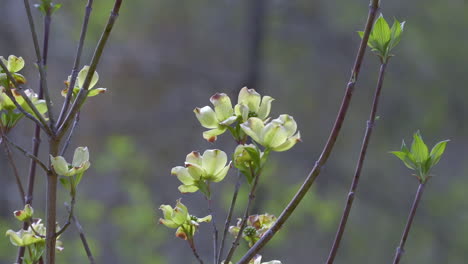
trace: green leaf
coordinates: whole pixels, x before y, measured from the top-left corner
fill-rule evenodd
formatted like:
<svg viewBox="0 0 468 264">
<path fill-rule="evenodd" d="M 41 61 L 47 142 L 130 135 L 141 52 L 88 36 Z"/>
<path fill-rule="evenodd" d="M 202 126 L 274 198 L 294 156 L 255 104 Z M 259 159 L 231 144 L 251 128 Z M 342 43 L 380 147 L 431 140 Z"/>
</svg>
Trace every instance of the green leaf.
<svg viewBox="0 0 468 264">
<path fill-rule="evenodd" d="M 402 151 L 392 151 L 394 152 L 389 152 L 399 158 L 409 169 L 416 170 L 417 166 L 415 164 L 410 158 L 408 154 L 410 154 Z"/>
<path fill-rule="evenodd" d="M 68 190 L 69 184 L 68 178 L 60 177 L 62 178 L 59 178 L 60 183 L 62 184 L 64 188 Z"/>
<path fill-rule="evenodd" d="M 389 50 L 393 49 L 396 45 L 397 46 L 400 41 L 401 37 L 401 33 L 403 32 L 404 28 L 405 22 L 401 22 L 401 24 L 396 18 L 391 28 L 391 38 L 389 46 Z"/>
<path fill-rule="evenodd" d="M 413 155 L 417 163 L 422 163 L 426 161 L 429 157 L 428 149 L 426 145 L 422 139 L 420 134 L 419 131 L 414 134 L 413 138 L 413 142 L 411 148 L 411 152 Z"/>
<path fill-rule="evenodd" d="M 62 4 L 54 4 L 52 5 L 53 7 L 51 13 L 55 13 L 57 11 L 61 8 Z"/>
<path fill-rule="evenodd" d="M 387 22 L 381 14 L 378 19 L 376 21 L 374 25 L 370 39 L 378 45 L 375 47 L 382 55 L 386 55 L 387 51 L 387 48 L 391 38 L 391 33 L 390 28 Z"/>
<path fill-rule="evenodd" d="M 80 182 L 84 174 L 84 172 L 79 173 L 77 174 L 75 179 L 74 186 L 76 188 Z"/>
<path fill-rule="evenodd" d="M 430 153 L 431 164 L 431 168 L 432 167 L 437 164 L 440 160 L 441 157 L 445 150 L 446 146 L 446 145 L 449 140 L 445 140 L 436 144 L 432 149 Z"/>
</svg>

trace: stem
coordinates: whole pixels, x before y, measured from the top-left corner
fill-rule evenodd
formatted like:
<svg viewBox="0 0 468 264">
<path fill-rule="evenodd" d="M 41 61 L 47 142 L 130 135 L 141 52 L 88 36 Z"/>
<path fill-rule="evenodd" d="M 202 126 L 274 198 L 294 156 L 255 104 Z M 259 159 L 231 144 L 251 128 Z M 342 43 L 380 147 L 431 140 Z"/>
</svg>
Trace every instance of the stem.
<svg viewBox="0 0 468 264">
<path fill-rule="evenodd" d="M 193 239 L 194 238 L 187 240 L 191 249 L 192 249 L 192 251 L 195 257 L 199 262 L 201 264 L 205 263 L 202 261 L 204 260 L 202 260 L 197 252 Z"/>
<path fill-rule="evenodd" d="M 85 10 L 84 18 L 83 22 L 79 41 L 76 54 L 73 68 L 71 74 L 71 78 L 66 98 L 56 124 L 58 128 L 61 124 L 69 107 L 72 97 L 73 91 L 79 71 L 78 71 L 80 64 L 81 57 L 85 39 L 88 27 L 89 18 L 92 10 L 93 0 L 88 0 Z"/>
<path fill-rule="evenodd" d="M 17 145 L 10 140 L 7 136 L 3 135 L 2 139 L 6 141 L 5 142 L 13 146 L 14 147 L 27 157 L 31 159 L 36 163 L 40 165 L 44 170 L 46 172 L 50 171 L 49 170 L 45 164 L 40 161 L 37 157 L 28 152 L 24 149 L 18 145 Z"/>
<path fill-rule="evenodd" d="M 220 263 L 223 255 L 223 253 L 225 242 L 231 221 L 237 198 L 241 184 L 242 175 L 239 169 L 238 171 L 237 180 L 234 191 L 231 203 L 227 217 L 225 223 L 220 249 L 218 254 L 218 258 L 217 263 Z"/>
<path fill-rule="evenodd" d="M 13 171 L 18 189 L 19 193 L 21 197 L 22 202 L 25 203 L 25 192 L 19 174 L 18 169 L 15 163 L 10 149 L 6 141 L 5 141 L 3 145 L 8 159 Z M 1 138 L 4 138 L 4 133 L 0 126 Z"/>
<path fill-rule="evenodd" d="M 404 252 L 404 248 L 407 238 L 409 234 L 412 223 L 415 216 L 416 212 L 418 206 L 424 190 L 425 183 L 420 183 L 416 193 L 407 222 L 399 245 L 397 248 L 396 253 L 393 263 L 394 264 L 398 264 Z"/>
<path fill-rule="evenodd" d="M 71 216 L 74 223 L 80 235 L 80 240 L 81 238 L 82 243 L 87 255 L 90 264 L 95 264 L 95 261 L 93 256 L 86 238 L 86 236 L 82 227 L 76 216 L 76 215 L 71 213 L 71 209 L 69 205 L 66 205 L 66 207 Z"/>
<path fill-rule="evenodd" d="M 44 32 L 43 51 L 44 57 L 41 56 L 40 48 L 38 38 L 36 31 L 35 26 L 30 7 L 29 0 L 23 0 L 27 16 L 35 50 L 37 62 L 40 78 L 40 88 L 44 92 L 45 98 L 46 103 L 49 115 L 49 118 L 52 130 L 54 125 L 54 118 L 51 100 L 49 95 L 49 91 L 47 85 L 46 69 L 46 64 L 48 51 L 48 47 L 50 27 L 51 19 L 51 13 L 50 6 L 44 8 L 46 12 L 44 19 Z"/>
<path fill-rule="evenodd" d="M 123 0 L 115 0 L 113 10 L 112 10 L 105 29 L 101 36 L 93 56 L 90 66 L 89 71 L 85 79 L 84 83 L 79 92 L 72 106 L 65 119 L 58 130 L 57 134 L 59 138 L 63 136 L 66 132 L 71 124 L 72 119 L 73 119 L 84 103 L 87 97 L 88 91 L 89 86 L 100 59 L 102 55 L 103 51 L 119 13 L 120 8 Z M 73 87 L 70 88 L 73 89 Z"/>
<path fill-rule="evenodd" d="M 363 37 L 359 48 L 350 79 L 347 85 L 345 94 L 338 114 L 334 125 L 328 140 L 319 158 L 310 172 L 303 184 L 287 206 L 283 211 L 275 223 L 264 235 L 260 240 L 256 242 L 252 248 L 245 254 L 237 264 L 246 264 L 270 241 L 291 215 L 304 197 L 320 173 L 322 167 L 328 159 L 332 151 L 342 127 L 352 96 L 360 71 L 370 33 L 379 7 L 379 0 L 372 0 L 370 6 L 369 12 Z"/>
<path fill-rule="evenodd" d="M 71 141 L 71 139 L 76 128 L 77 127 L 80 120 L 80 112 L 78 112 L 75 117 L 75 119 L 71 128 L 70 132 L 68 136 L 60 153 L 60 156 L 63 156 L 65 153 Z"/>
<path fill-rule="evenodd" d="M 52 170 L 48 172 L 47 178 L 46 201 L 46 239 L 45 262 L 47 264 L 55 264 L 55 260 L 56 230 L 56 213 L 57 189 L 58 175 Z M 55 139 L 51 139 L 49 144 L 50 146 L 50 154 L 53 156 L 58 156 L 59 146 L 59 141 Z"/>
<path fill-rule="evenodd" d="M 235 239 L 232 244 L 231 248 L 228 253 L 228 254 L 224 263 L 229 263 L 232 258 L 234 253 L 239 245 L 239 241 L 246 226 L 248 217 L 250 213 L 251 207 L 255 198 L 255 193 L 259 180 L 261 174 L 261 170 L 260 170 L 255 177 L 254 182 L 251 188 L 251 190 L 249 194 L 249 198 L 247 206 L 245 210 L 244 214 L 239 231 Z M 266 152 L 265 155 L 267 155 Z M 251 174 L 254 175 L 254 173 Z"/>
<path fill-rule="evenodd" d="M 374 96 L 369 119 L 367 122 L 367 125 L 364 138 L 362 143 L 360 155 L 356 167 L 355 172 L 346 203 L 340 223 L 327 262 L 327 264 L 331 264 L 333 263 L 338 251 L 342 237 L 343 237 L 347 222 L 353 203 L 356 193 L 362 169 L 366 155 L 372 132 L 375 124 L 376 114 L 384 78 L 384 76 L 387 64 L 383 62 L 380 67 L 379 75 L 377 85 Z"/>
<path fill-rule="evenodd" d="M 213 212 L 212 205 L 212 201 L 210 196 L 210 198 L 206 197 L 206 198 L 208 202 L 208 212 L 212 217 L 212 221 L 211 221 L 213 228 L 213 256 L 214 260 L 213 263 L 215 264 L 217 263 L 218 255 L 218 231 L 216 225 L 215 216 Z"/>
</svg>

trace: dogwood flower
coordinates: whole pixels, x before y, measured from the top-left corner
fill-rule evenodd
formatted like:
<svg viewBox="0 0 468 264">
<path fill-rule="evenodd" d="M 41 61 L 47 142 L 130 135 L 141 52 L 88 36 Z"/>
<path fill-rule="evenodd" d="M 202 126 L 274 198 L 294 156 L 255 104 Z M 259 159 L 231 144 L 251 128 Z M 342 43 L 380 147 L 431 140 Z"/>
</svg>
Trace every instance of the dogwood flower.
<svg viewBox="0 0 468 264">
<path fill-rule="evenodd" d="M 71 165 L 66 161 L 64 157 L 60 156 L 54 157 L 50 156 L 52 166 L 56 173 L 63 176 L 71 176 L 85 172 L 90 166 L 89 157 L 89 151 L 87 147 L 79 147 L 75 150 L 73 160 Z"/>
<path fill-rule="evenodd" d="M 297 125 L 293 117 L 285 114 L 279 116 L 279 118 L 272 120 L 266 124 L 259 118 L 255 117 L 251 117 L 245 122 L 240 125 L 244 132 L 256 142 L 268 149 L 279 152 L 288 150 L 294 146 L 297 142 L 301 141 L 300 134 L 297 130 Z"/>
<path fill-rule="evenodd" d="M 214 105 L 214 111 L 210 106 L 205 106 L 201 108 L 195 108 L 194 112 L 197 118 L 203 127 L 210 129 L 210 130 L 203 132 L 203 138 L 210 142 L 216 141 L 218 135 L 223 134 L 227 129 L 227 127 L 236 121 L 237 117 L 233 115 L 234 111 L 232 107 L 231 100 L 226 94 L 222 93 L 216 93 L 210 98 L 210 102 Z"/>
<path fill-rule="evenodd" d="M 187 240 L 191 240 L 197 230 L 200 223 L 205 222 L 210 222 L 212 218 L 211 215 L 201 218 L 194 216 L 189 214 L 186 206 L 180 202 L 180 198 L 173 209 L 170 205 L 161 205 L 159 209 L 163 211 L 164 218 L 159 218 L 159 223 L 164 225 L 170 228 L 177 228 L 176 232 L 176 236 L 182 239 Z"/>
<path fill-rule="evenodd" d="M 84 66 L 80 71 L 78 74 L 73 90 L 73 96 L 76 96 L 81 88 L 83 87 L 86 77 L 89 71 L 89 66 Z M 99 79 L 99 74 L 95 71 L 92 78 L 88 88 L 89 92 L 88 93 L 88 97 L 92 97 L 102 93 L 104 93 L 108 90 L 105 88 L 93 88 L 97 83 Z M 69 87 L 71 80 L 71 75 L 70 75 L 65 83 L 66 84 L 66 88 L 61 92 L 62 96 L 66 97 Z"/>
<path fill-rule="evenodd" d="M 271 108 L 271 102 L 275 100 L 272 97 L 268 96 L 261 97 L 259 93 L 258 93 L 253 89 L 248 89 L 247 87 L 243 87 L 240 92 L 238 98 L 238 103 L 234 109 L 236 115 L 242 117 L 242 121 L 245 122 L 250 117 L 257 117 L 262 120 L 266 120 L 270 112 Z"/>
<path fill-rule="evenodd" d="M 183 183 L 178 188 L 181 193 L 190 193 L 195 192 L 200 189 L 205 195 L 209 196 L 209 192 L 206 181 L 214 182 L 218 182 L 224 179 L 230 167 L 231 161 L 226 166 L 227 160 L 227 156 L 225 152 L 217 149 L 207 150 L 201 156 L 199 152 L 193 151 L 186 156 L 185 166 L 177 166 L 171 169 L 171 174 L 176 176 Z"/>
</svg>

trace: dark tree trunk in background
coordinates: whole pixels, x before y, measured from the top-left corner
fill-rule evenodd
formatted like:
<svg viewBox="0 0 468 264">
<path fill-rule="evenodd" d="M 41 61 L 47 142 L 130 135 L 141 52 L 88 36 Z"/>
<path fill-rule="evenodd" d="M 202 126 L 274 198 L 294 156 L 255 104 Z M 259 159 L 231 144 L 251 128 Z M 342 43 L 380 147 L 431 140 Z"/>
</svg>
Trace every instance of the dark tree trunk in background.
<svg viewBox="0 0 468 264">
<path fill-rule="evenodd" d="M 267 2 L 266 0 L 249 0 L 247 6 L 247 17 L 248 21 L 247 26 L 247 63 L 245 79 L 240 88 L 244 86 L 255 89 L 259 92 L 262 90 L 260 86 L 262 68 L 263 42 L 264 44 L 266 18 Z"/>
</svg>

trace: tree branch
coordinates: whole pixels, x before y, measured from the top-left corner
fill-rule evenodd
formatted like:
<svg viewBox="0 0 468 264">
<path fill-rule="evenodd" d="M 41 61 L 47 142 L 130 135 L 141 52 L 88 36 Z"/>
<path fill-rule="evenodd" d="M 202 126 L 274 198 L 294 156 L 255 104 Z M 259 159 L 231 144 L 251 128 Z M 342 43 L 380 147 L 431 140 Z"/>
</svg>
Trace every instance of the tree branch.
<svg viewBox="0 0 468 264">
<path fill-rule="evenodd" d="M 367 125 L 364 138 L 362 143 L 360 155 L 356 167 L 355 172 L 346 203 L 340 223 L 331 249 L 328 257 L 327 264 L 331 264 L 333 263 L 338 251 L 342 237 L 343 237 L 347 222 L 352 206 L 356 193 L 362 169 L 366 155 L 372 132 L 375 124 L 376 114 L 377 110 L 385 72 L 387 64 L 382 62 L 380 68 L 377 86 L 375 92 L 370 114 L 369 120 L 367 121 Z"/>
<path fill-rule="evenodd" d="M 88 92 L 88 89 L 95 71 L 102 55 L 103 51 L 111 32 L 119 13 L 120 8 L 123 0 L 115 0 L 113 10 L 112 10 L 105 29 L 101 36 L 93 56 L 90 66 L 89 71 L 85 79 L 84 83 L 79 92 L 72 106 L 65 119 L 58 130 L 57 134 L 60 139 L 66 132 L 71 124 L 71 122 L 86 100 Z"/>
<path fill-rule="evenodd" d="M 393 263 L 394 264 L 398 264 L 400 261 L 404 252 L 404 247 L 411 228 L 417 209 L 424 190 L 425 184 L 426 183 L 420 183 L 415 197 L 412 205 L 408 219 L 399 245 L 397 248 L 395 257 Z"/>
<path fill-rule="evenodd" d="M 231 203 L 228 214 L 226 218 L 223 234 L 222 240 L 221 241 L 220 250 L 219 250 L 217 263 L 220 263 L 223 256 L 223 253 L 225 242 L 230 225 L 237 198 L 241 184 L 242 175 L 239 169 L 238 171 L 237 180 L 234 191 Z"/>
<path fill-rule="evenodd" d="M 91 251 L 88 243 L 86 237 L 85 233 L 81 225 L 76 216 L 76 215 L 71 213 L 71 209 L 69 205 L 65 204 L 67 210 L 71 216 L 74 223 L 78 231 L 84 248 L 88 257 L 90 264 L 95 264 L 95 261 Z"/>
<path fill-rule="evenodd" d="M 11 141 L 7 136 L 3 135 L 3 140 L 18 150 L 24 155 L 29 158 L 33 160 L 43 168 L 45 172 L 49 172 L 50 171 L 46 165 L 37 157 L 33 155 L 24 149 L 20 146 Z"/>
<path fill-rule="evenodd" d="M 8 159 L 13 171 L 20 196 L 23 203 L 25 202 L 25 192 L 19 174 L 18 169 L 14 160 L 10 149 L 8 146 L 7 142 L 4 142 L 4 148 Z M 0 131 L 1 135 L 0 136 L 1 139 L 0 144 L 4 139 L 5 135 L 3 130 L 0 126 Z"/>
<path fill-rule="evenodd" d="M 340 132 L 350 104 L 355 85 L 359 75 L 367 44 L 372 27 L 379 8 L 379 0 L 372 0 L 370 6 L 369 12 L 364 33 L 356 58 L 351 75 L 350 79 L 347 85 L 345 94 L 339 111 L 334 125 L 327 142 L 320 157 L 317 161 L 301 187 L 283 211 L 275 223 L 263 236 L 260 240 L 256 242 L 252 248 L 245 254 L 237 264 L 246 264 L 270 241 L 291 215 L 304 197 L 321 171 L 322 166 L 326 163 L 332 151 Z"/>
<path fill-rule="evenodd" d="M 58 119 L 55 127 L 59 127 L 62 123 L 66 113 L 68 110 L 72 97 L 73 91 L 79 71 L 81 57 L 85 39 L 88 27 L 89 18 L 92 10 L 93 0 L 88 0 L 85 10 L 84 18 L 83 22 L 79 41 L 75 57 L 73 68 L 71 73 L 71 77 L 67 94 Z"/>
</svg>

